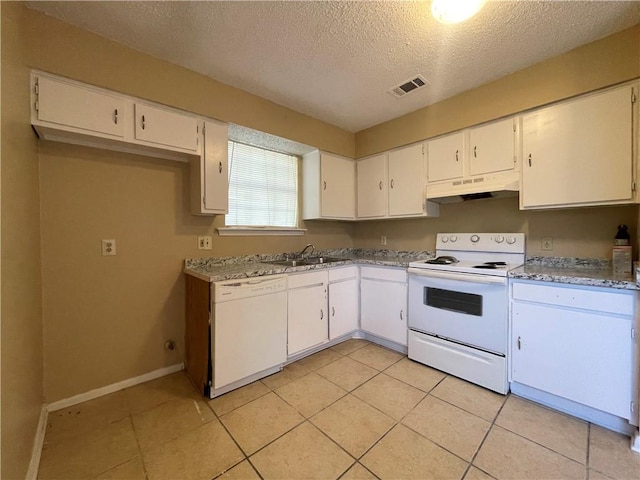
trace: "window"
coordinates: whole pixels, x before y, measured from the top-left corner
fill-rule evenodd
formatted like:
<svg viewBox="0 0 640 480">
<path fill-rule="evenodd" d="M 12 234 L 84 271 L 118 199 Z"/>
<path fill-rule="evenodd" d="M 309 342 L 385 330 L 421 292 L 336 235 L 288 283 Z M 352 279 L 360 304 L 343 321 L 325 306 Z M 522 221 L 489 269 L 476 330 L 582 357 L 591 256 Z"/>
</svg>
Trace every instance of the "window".
<svg viewBox="0 0 640 480">
<path fill-rule="evenodd" d="M 297 193 L 298 167 L 298 157 L 235 142 L 229 140 L 229 209 L 226 218 L 226 226 L 279 227 L 296 228 L 298 203 Z"/>
</svg>

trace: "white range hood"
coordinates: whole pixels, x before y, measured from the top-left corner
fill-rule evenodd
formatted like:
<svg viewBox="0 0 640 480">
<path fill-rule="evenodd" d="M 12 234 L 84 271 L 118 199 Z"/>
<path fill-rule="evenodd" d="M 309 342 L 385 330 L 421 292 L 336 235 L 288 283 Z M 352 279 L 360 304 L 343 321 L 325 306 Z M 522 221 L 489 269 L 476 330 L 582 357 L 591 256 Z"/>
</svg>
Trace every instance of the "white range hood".
<svg viewBox="0 0 640 480">
<path fill-rule="evenodd" d="M 431 201 L 438 203 L 453 203 L 471 200 L 487 198 L 496 198 L 512 196 L 517 196 L 520 188 L 520 171 L 507 171 L 482 175 L 472 176 L 457 179 L 449 181 L 428 184 L 426 198 Z"/>
</svg>

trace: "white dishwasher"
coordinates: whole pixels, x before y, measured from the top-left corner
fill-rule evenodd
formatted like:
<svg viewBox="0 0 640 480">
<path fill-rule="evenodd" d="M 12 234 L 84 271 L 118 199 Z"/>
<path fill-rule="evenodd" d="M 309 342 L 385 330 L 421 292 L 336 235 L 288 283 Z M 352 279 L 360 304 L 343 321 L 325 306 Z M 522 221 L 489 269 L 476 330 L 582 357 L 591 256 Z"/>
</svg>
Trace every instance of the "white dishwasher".
<svg viewBox="0 0 640 480">
<path fill-rule="evenodd" d="M 210 397 L 213 398 L 250 383 L 258 379 L 279 371 L 287 358 L 287 275 L 267 276 L 217 282 L 213 283 L 211 335 L 211 380 Z"/>
</svg>

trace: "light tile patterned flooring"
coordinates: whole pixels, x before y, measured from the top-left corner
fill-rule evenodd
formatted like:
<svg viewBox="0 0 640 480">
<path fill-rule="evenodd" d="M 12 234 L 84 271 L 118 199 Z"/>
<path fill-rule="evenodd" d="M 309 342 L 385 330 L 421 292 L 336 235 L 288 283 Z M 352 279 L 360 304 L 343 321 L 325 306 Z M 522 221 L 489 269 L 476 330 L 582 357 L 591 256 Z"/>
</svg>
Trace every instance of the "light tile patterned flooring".
<svg viewBox="0 0 640 480">
<path fill-rule="evenodd" d="M 350 340 L 291 364 L 281 372 L 210 401 L 200 398 L 181 372 L 50 414 L 39 474 L 40 479 L 296 479 L 411 479 L 444 478 L 473 480 L 492 479 L 640 479 L 640 456 L 630 451 L 628 438 L 513 396 L 504 397 L 419 364 L 396 353 L 363 340 Z"/>
</svg>

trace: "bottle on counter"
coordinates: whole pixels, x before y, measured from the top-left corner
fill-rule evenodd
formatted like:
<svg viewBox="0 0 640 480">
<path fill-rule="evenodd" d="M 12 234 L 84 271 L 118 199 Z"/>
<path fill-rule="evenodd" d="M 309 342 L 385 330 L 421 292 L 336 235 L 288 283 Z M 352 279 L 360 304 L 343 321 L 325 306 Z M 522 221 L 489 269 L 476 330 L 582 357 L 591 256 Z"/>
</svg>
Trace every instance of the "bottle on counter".
<svg viewBox="0 0 640 480">
<path fill-rule="evenodd" d="M 630 274 L 632 271 L 632 248 L 630 244 L 630 237 L 627 225 L 618 225 L 618 230 L 615 236 L 612 255 L 613 273 L 616 274 Z"/>
</svg>

